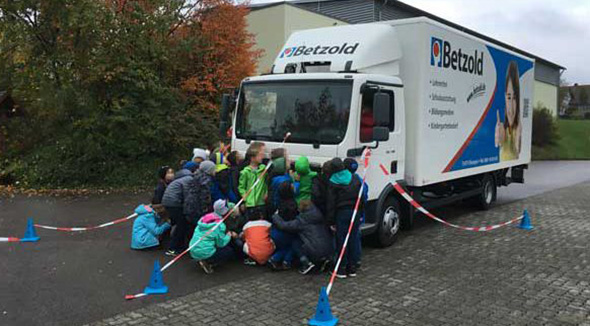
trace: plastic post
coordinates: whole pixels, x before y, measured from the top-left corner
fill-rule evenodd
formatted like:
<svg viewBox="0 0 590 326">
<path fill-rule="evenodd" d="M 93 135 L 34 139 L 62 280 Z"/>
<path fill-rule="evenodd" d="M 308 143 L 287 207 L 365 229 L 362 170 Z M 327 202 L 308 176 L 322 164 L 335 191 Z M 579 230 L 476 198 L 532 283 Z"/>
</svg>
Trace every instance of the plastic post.
<svg viewBox="0 0 590 326">
<path fill-rule="evenodd" d="M 338 323 L 338 319 L 333 316 L 332 314 L 328 296 L 325 287 L 322 287 L 320 293 L 315 315 L 310 321 L 309 319 L 308 325 L 315 326 L 333 326 Z"/>
<path fill-rule="evenodd" d="M 25 232 L 24 237 L 19 240 L 22 242 L 35 242 L 40 240 L 40 237 L 37 236 L 34 224 L 32 218 L 28 218 L 27 221 L 27 226 Z"/>
<path fill-rule="evenodd" d="M 144 289 L 144 293 L 149 294 L 163 294 L 168 293 L 168 287 L 164 283 L 162 274 L 160 268 L 160 264 L 156 259 L 154 266 L 150 279 L 148 286 Z"/>
</svg>

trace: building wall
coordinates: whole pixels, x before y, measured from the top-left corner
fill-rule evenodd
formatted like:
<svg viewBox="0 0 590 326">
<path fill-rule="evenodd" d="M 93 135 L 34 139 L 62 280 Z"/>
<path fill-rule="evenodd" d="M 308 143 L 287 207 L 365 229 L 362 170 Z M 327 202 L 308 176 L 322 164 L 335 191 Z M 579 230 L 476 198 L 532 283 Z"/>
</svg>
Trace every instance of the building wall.
<svg viewBox="0 0 590 326">
<path fill-rule="evenodd" d="M 535 80 L 534 86 L 533 103 L 533 107 L 543 106 L 547 108 L 551 111 L 554 116 L 557 116 L 558 112 L 558 104 L 557 106 L 558 98 L 558 87 L 554 85 L 537 80 Z"/>
<path fill-rule="evenodd" d="M 255 35 L 257 47 L 266 51 L 259 60 L 257 74 L 269 73 L 273 63 L 277 55 L 290 35 L 294 32 L 300 30 L 341 25 L 347 24 L 345 22 L 290 5 L 286 4 L 281 4 L 251 11 L 247 17 L 248 23 L 248 30 Z"/>
<path fill-rule="evenodd" d="M 377 21 L 382 21 L 402 19 L 418 17 L 414 14 L 404 10 L 400 10 L 399 8 L 389 5 L 379 4 L 375 6 L 375 12 L 376 10 L 375 16 Z"/>
<path fill-rule="evenodd" d="M 285 5 L 279 5 L 257 10 L 253 10 L 247 15 L 248 31 L 255 36 L 257 50 L 258 49 L 264 50 L 262 56 L 258 61 L 257 74 L 269 72 L 276 55 L 284 43 L 285 25 Z"/>
<path fill-rule="evenodd" d="M 284 41 L 286 41 L 291 34 L 296 31 L 310 29 L 348 24 L 343 21 L 302 9 L 289 5 L 285 5 L 285 30 Z"/>
<path fill-rule="evenodd" d="M 560 72 L 559 68 L 553 67 L 545 64 L 541 62 L 537 61 L 535 65 L 535 80 L 550 84 L 558 87 L 560 83 Z"/>
<path fill-rule="evenodd" d="M 375 4 L 373 1 L 361 0 L 338 0 L 336 1 L 332 1 L 322 2 L 322 1 L 303 3 L 298 3 L 297 6 L 346 21 L 352 24 L 375 22 Z"/>
</svg>

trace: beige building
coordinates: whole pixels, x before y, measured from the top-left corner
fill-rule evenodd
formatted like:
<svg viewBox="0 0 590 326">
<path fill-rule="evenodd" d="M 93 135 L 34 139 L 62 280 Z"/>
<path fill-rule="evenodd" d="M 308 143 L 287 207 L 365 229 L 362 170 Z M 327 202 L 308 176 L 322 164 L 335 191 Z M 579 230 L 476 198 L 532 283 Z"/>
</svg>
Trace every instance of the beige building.
<svg viewBox="0 0 590 326">
<path fill-rule="evenodd" d="M 535 60 L 533 107 L 547 107 L 556 117 L 558 113 L 558 94 L 560 77 L 561 73 L 565 68 L 555 63 L 459 25 L 432 14 L 406 4 L 400 1 L 382 0 L 295 0 L 287 2 L 282 2 L 255 4 L 250 6 L 251 11 L 248 16 L 249 31 L 255 35 L 258 48 L 263 49 L 265 53 L 259 62 L 258 73 L 262 74 L 270 71 L 275 58 L 291 33 L 298 30 L 349 24 L 367 23 L 424 16 L 492 43 L 524 55 Z"/>
<path fill-rule="evenodd" d="M 533 107 L 536 108 L 546 108 L 550 110 L 555 117 L 558 113 L 558 92 L 559 88 L 556 86 L 539 80 L 535 80 L 534 85 L 533 102 L 534 100 Z"/>
<path fill-rule="evenodd" d="M 264 55 L 259 59 L 257 71 L 259 75 L 269 72 L 276 57 L 288 38 L 294 31 L 308 29 L 341 25 L 345 25 L 348 23 L 307 10 L 295 6 L 287 3 L 276 3 L 276 4 L 259 7 L 251 6 L 251 11 L 247 17 L 248 27 L 249 31 L 256 36 L 257 48 L 264 50 Z"/>
</svg>

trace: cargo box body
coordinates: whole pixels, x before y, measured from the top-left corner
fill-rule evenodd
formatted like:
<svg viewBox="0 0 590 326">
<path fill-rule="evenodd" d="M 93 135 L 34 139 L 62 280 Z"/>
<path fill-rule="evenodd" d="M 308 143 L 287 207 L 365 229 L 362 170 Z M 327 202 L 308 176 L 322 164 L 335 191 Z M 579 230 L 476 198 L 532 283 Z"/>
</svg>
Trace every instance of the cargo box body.
<svg viewBox="0 0 590 326">
<path fill-rule="evenodd" d="M 399 65 L 400 77 L 404 84 L 405 113 L 406 119 L 405 180 L 410 186 L 422 186 L 529 163 L 531 158 L 532 114 L 534 61 L 507 49 L 503 49 L 464 33 L 424 18 L 416 18 L 388 22 L 394 29 L 403 54 Z M 496 143 L 497 129 L 503 129 L 506 136 L 504 142 Z"/>
</svg>

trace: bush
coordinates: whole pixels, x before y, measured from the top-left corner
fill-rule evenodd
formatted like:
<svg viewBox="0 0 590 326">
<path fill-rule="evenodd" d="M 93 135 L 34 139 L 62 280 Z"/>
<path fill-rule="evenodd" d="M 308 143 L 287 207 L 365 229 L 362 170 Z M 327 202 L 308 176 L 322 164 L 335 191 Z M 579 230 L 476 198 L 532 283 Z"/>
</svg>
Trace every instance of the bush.
<svg viewBox="0 0 590 326">
<path fill-rule="evenodd" d="M 558 128 L 555 119 L 549 110 L 545 107 L 537 107 L 534 109 L 533 118 L 532 145 L 540 147 L 544 147 L 552 145 L 555 145 L 559 137 Z"/>
</svg>

